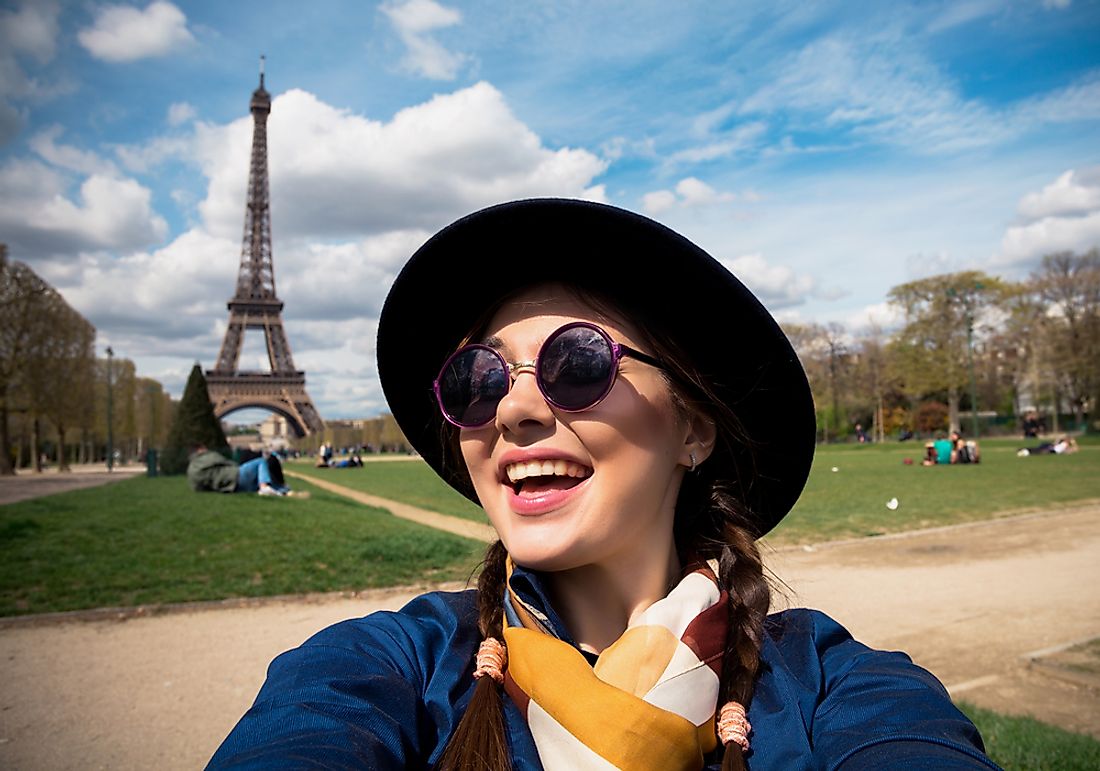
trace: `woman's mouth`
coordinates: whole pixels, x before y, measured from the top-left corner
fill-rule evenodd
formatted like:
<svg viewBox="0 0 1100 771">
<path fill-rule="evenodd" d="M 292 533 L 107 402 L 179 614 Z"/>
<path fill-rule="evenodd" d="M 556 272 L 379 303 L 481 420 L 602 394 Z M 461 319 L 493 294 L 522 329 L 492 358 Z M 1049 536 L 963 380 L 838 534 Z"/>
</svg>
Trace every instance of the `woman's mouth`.
<svg viewBox="0 0 1100 771">
<path fill-rule="evenodd" d="M 592 475 L 592 469 L 583 465 L 561 459 L 524 461 L 510 464 L 503 469 L 510 485 L 512 509 L 520 515 L 532 515 L 544 513 L 558 507 L 571 497 L 574 490 Z"/>
</svg>

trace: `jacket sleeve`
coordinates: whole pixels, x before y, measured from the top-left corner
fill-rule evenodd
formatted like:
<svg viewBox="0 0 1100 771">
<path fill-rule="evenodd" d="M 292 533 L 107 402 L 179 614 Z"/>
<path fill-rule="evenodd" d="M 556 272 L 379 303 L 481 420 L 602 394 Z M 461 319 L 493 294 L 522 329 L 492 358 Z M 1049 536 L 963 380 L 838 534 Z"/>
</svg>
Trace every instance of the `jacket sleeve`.
<svg viewBox="0 0 1100 771">
<path fill-rule="evenodd" d="M 450 733 L 451 700 L 460 689 L 445 676 L 436 678 L 435 663 L 443 650 L 450 650 L 458 660 L 454 637 L 465 633 L 453 617 L 453 609 L 437 595 L 424 595 L 398 613 L 382 612 L 331 627 L 271 662 L 266 680 L 255 702 L 215 753 L 207 768 L 215 769 L 278 769 L 345 768 L 399 769 L 425 767 L 442 739 Z"/>
<path fill-rule="evenodd" d="M 905 653 L 873 650 L 855 640 L 836 621 L 816 611 L 808 611 L 808 617 L 821 666 L 821 694 L 811 722 L 813 751 L 817 767 L 850 771 L 896 767 L 911 769 L 979 769 L 998 768 L 984 755 L 984 747 L 977 729 L 952 703 L 944 687 L 930 672 L 914 664 Z"/>
</svg>

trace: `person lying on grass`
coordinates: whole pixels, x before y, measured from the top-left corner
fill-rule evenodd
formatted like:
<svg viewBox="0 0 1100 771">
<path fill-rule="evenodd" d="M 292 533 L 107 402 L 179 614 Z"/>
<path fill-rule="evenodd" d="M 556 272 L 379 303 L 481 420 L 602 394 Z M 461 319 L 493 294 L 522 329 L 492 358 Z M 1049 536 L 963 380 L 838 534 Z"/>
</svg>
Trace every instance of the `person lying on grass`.
<svg viewBox="0 0 1100 771">
<path fill-rule="evenodd" d="M 292 491 L 285 481 L 280 461 L 275 453 L 268 453 L 239 464 L 219 453 L 208 449 L 205 445 L 196 445 L 191 453 L 187 470 L 187 477 L 192 489 L 196 491 L 210 491 L 226 493 L 250 492 L 265 496 L 280 496 L 309 497 L 305 493 Z"/>
</svg>

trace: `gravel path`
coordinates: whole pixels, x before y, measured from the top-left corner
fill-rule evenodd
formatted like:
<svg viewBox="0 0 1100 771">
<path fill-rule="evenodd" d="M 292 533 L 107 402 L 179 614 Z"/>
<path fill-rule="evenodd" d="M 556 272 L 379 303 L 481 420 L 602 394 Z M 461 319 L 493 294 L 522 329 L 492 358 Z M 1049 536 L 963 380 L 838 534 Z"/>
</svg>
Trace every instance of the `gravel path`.
<svg viewBox="0 0 1100 771">
<path fill-rule="evenodd" d="M 821 608 L 849 627 L 857 637 L 876 647 L 902 649 L 940 676 L 956 696 L 1002 712 L 1025 713 L 1100 737 L 1100 691 L 1050 677 L 1028 663 L 1028 654 L 1100 635 L 1100 504 L 922 532 L 774 552 L 767 556 L 770 568 L 790 587 L 787 603 Z M 156 614 L 99 612 L 50 618 L 0 620 L 0 767 L 16 769 L 153 768 L 200 768 L 254 697 L 270 659 L 332 622 L 405 603 L 416 590 L 190 606 Z"/>
</svg>

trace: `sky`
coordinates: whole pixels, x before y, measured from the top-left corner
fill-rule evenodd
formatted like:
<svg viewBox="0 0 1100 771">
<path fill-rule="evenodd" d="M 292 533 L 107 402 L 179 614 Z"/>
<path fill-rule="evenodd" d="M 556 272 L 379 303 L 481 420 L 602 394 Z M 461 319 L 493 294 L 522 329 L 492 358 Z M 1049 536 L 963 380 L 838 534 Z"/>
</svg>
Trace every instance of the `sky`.
<svg viewBox="0 0 1100 771">
<path fill-rule="evenodd" d="M 840 322 L 853 336 L 899 323 L 886 298 L 891 286 L 931 275 L 975 268 L 1011 280 L 1025 279 L 1046 253 L 1100 247 L 1100 2 L 1053 0 L 910 2 L 704 2 L 695 0 L 313 1 L 307 7 L 286 0 L 110 3 L 0 0 L 0 236 L 12 258 L 28 263 L 97 327 L 100 356 L 108 345 L 178 397 L 195 361 L 212 368 L 225 331 L 240 256 L 252 131 L 249 103 L 263 54 L 273 104 L 267 130 L 276 288 L 296 366 L 307 372 L 307 389 L 324 419 L 367 417 L 386 411 L 373 360 L 376 319 L 389 285 L 408 256 L 436 230 L 466 213 L 504 200 L 543 195 L 589 198 L 644 213 L 685 234 L 733 270 L 783 322 Z M 262 332 L 247 335 L 241 368 L 264 368 Z M 252 410 L 230 419 L 263 418 Z"/>
</svg>

